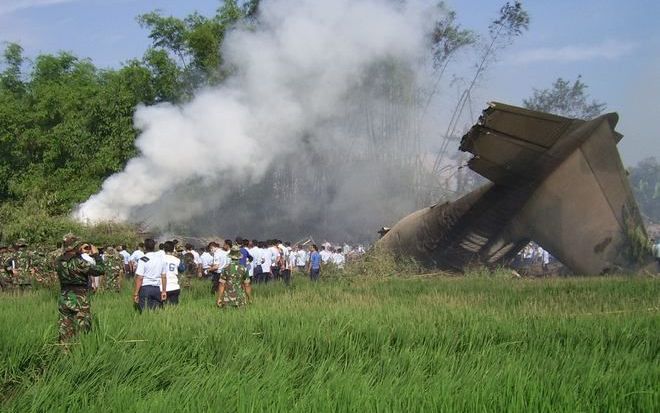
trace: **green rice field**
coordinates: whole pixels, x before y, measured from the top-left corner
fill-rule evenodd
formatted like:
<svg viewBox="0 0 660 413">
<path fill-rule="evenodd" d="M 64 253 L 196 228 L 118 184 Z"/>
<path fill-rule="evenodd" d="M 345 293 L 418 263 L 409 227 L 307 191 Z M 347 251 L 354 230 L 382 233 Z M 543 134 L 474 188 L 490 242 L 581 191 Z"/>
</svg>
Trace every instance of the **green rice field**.
<svg viewBox="0 0 660 413">
<path fill-rule="evenodd" d="M 57 292 L 47 290 L 0 294 L 0 411 L 33 412 L 182 412 L 186 411 L 245 412 L 450 412 L 454 411 L 561 412 L 660 411 L 660 279 L 648 277 L 511 279 L 507 277 L 437 277 L 337 278 L 313 284 L 298 275 L 291 289 L 279 284 L 255 285 L 255 302 L 246 309 L 216 309 L 207 281 L 196 281 L 182 292 L 180 306 L 140 315 L 133 310 L 130 287 L 118 294 L 108 292 L 93 296 L 94 327 L 65 353 L 56 343 Z"/>
</svg>

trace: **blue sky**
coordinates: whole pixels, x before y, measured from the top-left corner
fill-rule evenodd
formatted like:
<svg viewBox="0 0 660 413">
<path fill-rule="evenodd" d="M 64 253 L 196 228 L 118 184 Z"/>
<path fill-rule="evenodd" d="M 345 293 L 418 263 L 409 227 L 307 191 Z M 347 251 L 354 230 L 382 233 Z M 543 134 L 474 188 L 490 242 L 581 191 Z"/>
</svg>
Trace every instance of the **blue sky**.
<svg viewBox="0 0 660 413">
<path fill-rule="evenodd" d="M 523 2 L 531 17 L 530 29 L 500 56 L 499 62 L 491 66 L 474 98 L 479 109 L 488 101 L 496 100 L 518 105 L 532 93 L 532 89 L 549 87 L 558 76 L 574 80 L 580 73 L 593 98 L 607 103 L 607 111 L 617 111 L 621 118 L 618 128 L 625 136 L 619 147 L 625 164 L 630 166 L 647 156 L 660 157 L 660 134 L 655 121 L 660 118 L 660 26 L 657 22 L 660 11 L 660 2 L 649 0 L 616 1 L 612 0 L 529 0 Z M 218 0 L 0 0 L 0 41 L 17 41 L 23 45 L 29 57 L 42 52 L 52 53 L 62 50 L 71 51 L 79 56 L 91 58 L 97 66 L 117 68 L 123 61 L 141 56 L 149 43 L 146 31 L 140 28 L 135 19 L 136 15 L 157 9 L 176 16 L 183 16 L 195 10 L 209 16 L 220 5 Z M 447 4 L 457 12 L 459 21 L 464 27 L 483 32 L 504 1 L 500 0 L 446 0 Z"/>
</svg>

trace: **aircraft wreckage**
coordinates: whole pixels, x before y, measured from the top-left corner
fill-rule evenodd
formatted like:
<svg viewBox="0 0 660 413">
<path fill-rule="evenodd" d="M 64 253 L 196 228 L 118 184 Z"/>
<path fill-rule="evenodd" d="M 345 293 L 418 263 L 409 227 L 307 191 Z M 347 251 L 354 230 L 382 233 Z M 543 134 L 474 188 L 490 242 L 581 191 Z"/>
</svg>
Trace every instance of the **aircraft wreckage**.
<svg viewBox="0 0 660 413">
<path fill-rule="evenodd" d="M 428 266 L 446 269 L 461 270 L 473 264 L 498 265 L 508 263 L 529 241 L 535 241 L 576 274 L 598 274 L 626 270 L 637 270 L 644 263 L 630 253 L 647 239 L 644 226 L 616 146 L 623 136 L 615 130 L 619 115 L 610 113 L 588 121 L 572 119 L 498 103 L 490 103 L 478 121 L 462 139 L 459 149 L 474 154 L 467 165 L 491 182 L 453 202 L 437 204 L 415 212 L 404 218 L 383 235 L 376 245 L 398 254 L 410 256 Z"/>
</svg>

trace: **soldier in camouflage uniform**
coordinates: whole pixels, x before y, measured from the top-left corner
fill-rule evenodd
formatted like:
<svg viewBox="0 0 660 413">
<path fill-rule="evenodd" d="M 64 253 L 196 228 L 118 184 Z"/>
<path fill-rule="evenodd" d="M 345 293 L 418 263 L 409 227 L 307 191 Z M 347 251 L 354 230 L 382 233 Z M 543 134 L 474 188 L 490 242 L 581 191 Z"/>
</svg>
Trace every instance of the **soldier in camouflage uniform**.
<svg viewBox="0 0 660 413">
<path fill-rule="evenodd" d="M 56 249 L 49 251 L 45 253 L 46 259 L 45 267 L 46 277 L 45 275 L 47 286 L 53 286 L 58 283 L 58 279 L 57 275 L 56 268 L 57 259 L 62 255 L 63 251 L 61 242 L 59 242 Z"/>
<path fill-rule="evenodd" d="M 247 270 L 244 266 L 239 263 L 241 256 L 240 250 L 237 246 L 233 246 L 229 253 L 228 257 L 231 259 L 231 263 L 223 270 L 219 280 L 218 291 L 216 304 L 220 307 L 230 306 L 237 307 L 242 307 L 247 303 L 245 291 L 245 284 L 249 284 L 250 281 Z"/>
<path fill-rule="evenodd" d="M 66 234 L 63 244 L 64 254 L 57 259 L 56 268 L 61 290 L 58 301 L 59 321 L 59 343 L 66 343 L 79 332 L 87 332 L 91 329 L 92 319 L 90 309 L 88 283 L 90 277 L 103 275 L 102 267 L 94 264 L 82 257 L 82 245 L 78 242 L 78 238 L 70 234 Z M 89 251 L 95 262 L 99 264 L 101 260 L 96 249 L 92 246 Z"/>
<path fill-rule="evenodd" d="M 32 287 L 32 281 L 34 277 L 34 270 L 31 263 L 33 254 L 27 250 L 27 243 L 22 239 L 15 241 L 14 248 L 15 251 L 13 255 L 11 264 L 14 280 L 14 284 L 22 290 L 29 289 Z"/>
<path fill-rule="evenodd" d="M 11 256 L 11 252 L 7 246 L 0 245 L 0 291 L 6 291 L 10 290 L 13 286 L 13 275 L 10 271 L 11 267 L 7 266 L 9 260 Z"/>
<path fill-rule="evenodd" d="M 103 278 L 103 289 L 109 291 L 120 292 L 121 288 L 121 282 L 123 279 L 123 259 L 121 256 L 113 247 L 110 246 L 105 249 L 104 259 L 105 265 L 105 274 Z"/>
<path fill-rule="evenodd" d="M 28 252 L 30 260 L 31 272 L 34 282 L 39 285 L 48 286 L 54 281 L 51 277 L 48 260 L 48 253 L 42 249 L 35 249 Z"/>
</svg>

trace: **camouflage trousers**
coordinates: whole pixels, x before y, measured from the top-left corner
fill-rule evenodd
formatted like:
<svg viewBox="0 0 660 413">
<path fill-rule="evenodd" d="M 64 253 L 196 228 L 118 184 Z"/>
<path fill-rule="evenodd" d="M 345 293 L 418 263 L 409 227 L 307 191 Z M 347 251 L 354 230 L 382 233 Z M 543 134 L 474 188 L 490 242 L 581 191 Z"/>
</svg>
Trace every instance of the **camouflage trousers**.
<svg viewBox="0 0 660 413">
<path fill-rule="evenodd" d="M 240 279 L 236 278 L 231 278 L 228 280 L 223 280 L 225 287 L 223 299 L 225 307 L 231 306 L 232 307 L 241 307 L 246 305 L 247 301 L 244 288 Z"/>
<path fill-rule="evenodd" d="M 69 289 L 62 290 L 58 299 L 59 324 L 58 328 L 59 334 L 59 342 L 64 343 L 69 341 L 76 335 L 81 332 L 87 332 L 91 330 L 92 320 L 87 289 L 80 288 L 75 290 Z"/>
</svg>

